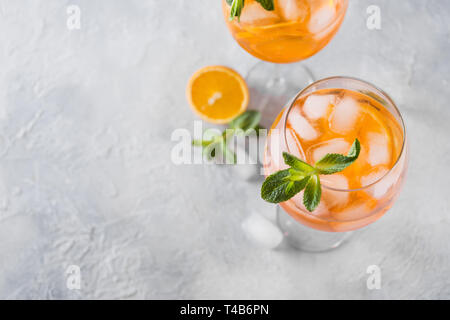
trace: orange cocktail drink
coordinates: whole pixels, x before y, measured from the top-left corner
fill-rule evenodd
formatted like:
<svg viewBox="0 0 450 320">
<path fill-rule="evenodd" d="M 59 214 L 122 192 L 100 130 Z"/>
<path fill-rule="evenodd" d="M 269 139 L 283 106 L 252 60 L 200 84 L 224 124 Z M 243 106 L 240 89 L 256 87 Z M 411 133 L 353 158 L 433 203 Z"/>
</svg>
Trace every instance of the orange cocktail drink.
<svg viewBox="0 0 450 320">
<path fill-rule="evenodd" d="M 279 115 L 273 124 L 267 140 L 264 163 L 265 175 L 287 168 L 283 161 L 282 152 L 286 151 L 311 164 L 315 163 L 327 153 L 335 153 L 346 154 L 356 137 L 361 143 L 361 152 L 359 157 L 353 164 L 337 174 L 321 176 L 322 186 L 322 196 L 318 207 L 312 212 L 307 211 L 302 202 L 303 192 L 280 204 L 285 211 L 299 222 L 312 228 L 325 231 L 338 232 L 353 230 L 372 223 L 384 214 L 393 204 L 403 183 L 407 165 L 406 135 L 401 116 L 391 99 L 385 93 L 365 82 L 350 78 L 335 77 L 318 81 L 305 89 Z"/>
<path fill-rule="evenodd" d="M 274 0 L 274 10 L 268 12 L 256 0 L 246 0 L 240 18 L 229 22 L 230 6 L 223 0 L 223 9 L 229 29 L 239 45 L 251 54 L 260 59 L 271 62 L 280 63 L 289 63 L 305 59 L 315 54 L 325 46 L 336 33 L 343 20 L 349 0 Z"/>
</svg>

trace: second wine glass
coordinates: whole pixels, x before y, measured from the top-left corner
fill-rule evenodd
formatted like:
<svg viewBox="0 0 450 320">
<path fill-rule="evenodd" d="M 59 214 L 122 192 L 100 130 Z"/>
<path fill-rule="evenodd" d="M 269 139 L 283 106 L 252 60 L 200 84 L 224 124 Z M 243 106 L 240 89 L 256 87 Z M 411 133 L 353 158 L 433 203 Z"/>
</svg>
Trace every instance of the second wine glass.
<svg viewBox="0 0 450 320">
<path fill-rule="evenodd" d="M 270 120 L 279 112 L 268 106 L 283 105 L 301 88 L 313 82 L 314 78 L 311 71 L 305 65 L 297 65 L 293 67 L 290 63 L 301 61 L 315 54 L 328 44 L 338 30 L 344 18 L 348 4 L 348 0 L 273 0 L 273 10 L 266 10 L 257 0 L 245 0 L 241 13 L 239 18 L 230 19 L 231 6 L 236 0 L 231 1 L 222 0 L 224 16 L 231 34 L 241 47 L 257 58 L 263 60 L 252 68 L 246 78 L 251 91 L 252 103 L 258 109 L 264 113 L 263 125 L 270 125 Z"/>
</svg>

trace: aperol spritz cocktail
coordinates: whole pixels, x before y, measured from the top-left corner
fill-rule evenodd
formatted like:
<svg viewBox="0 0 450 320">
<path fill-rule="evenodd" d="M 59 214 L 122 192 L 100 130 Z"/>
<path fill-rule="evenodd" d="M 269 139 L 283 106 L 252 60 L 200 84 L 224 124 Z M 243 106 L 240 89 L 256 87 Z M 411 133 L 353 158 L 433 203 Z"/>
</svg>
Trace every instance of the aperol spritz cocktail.
<svg viewBox="0 0 450 320">
<path fill-rule="evenodd" d="M 382 91 L 363 81 L 351 78 L 335 77 L 318 81 L 301 91 L 291 104 L 284 108 L 274 122 L 267 140 L 264 163 L 265 174 L 269 175 L 279 170 L 287 168 L 283 161 L 282 152 L 286 151 L 309 163 L 313 164 L 328 153 L 346 154 L 356 137 L 361 143 L 361 153 L 356 161 L 341 172 L 331 175 L 324 175 L 320 177 L 322 184 L 322 195 L 318 208 L 312 212 L 307 211 L 302 202 L 303 192 L 280 204 L 282 209 L 298 222 L 314 229 L 331 232 L 343 232 L 357 229 L 376 221 L 392 206 L 399 193 L 404 180 L 407 167 L 406 133 L 400 113 L 390 98 Z"/>
<path fill-rule="evenodd" d="M 230 12 L 230 6 L 223 0 L 223 9 L 229 30 L 241 47 L 256 57 L 266 61 L 278 63 L 288 63 L 303 60 L 313 55 L 323 48 L 332 38 L 336 33 L 343 20 L 349 0 L 274 0 L 274 10 L 270 11 L 265 10 L 256 0 L 245 0 L 245 5 L 239 19 L 229 20 Z"/>
</svg>

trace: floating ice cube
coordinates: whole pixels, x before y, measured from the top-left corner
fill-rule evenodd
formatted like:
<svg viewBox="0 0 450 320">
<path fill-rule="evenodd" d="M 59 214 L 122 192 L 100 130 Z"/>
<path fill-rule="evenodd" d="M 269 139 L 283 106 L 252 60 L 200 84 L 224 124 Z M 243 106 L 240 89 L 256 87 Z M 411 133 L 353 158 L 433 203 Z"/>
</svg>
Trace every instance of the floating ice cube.
<svg viewBox="0 0 450 320">
<path fill-rule="evenodd" d="M 333 31 L 336 26 L 336 21 L 327 26 L 319 32 L 315 33 L 314 34 L 313 36 L 314 40 L 319 41 L 323 39 L 327 36 Z"/>
<path fill-rule="evenodd" d="M 278 22 L 281 18 L 273 11 L 268 11 L 263 8 L 257 1 L 248 3 L 246 2 L 240 17 L 240 22 L 244 24 L 250 24 L 253 26 L 261 26 L 274 24 Z"/>
<path fill-rule="evenodd" d="M 321 176 L 321 182 L 327 186 L 332 188 L 339 189 L 348 189 L 349 185 L 348 180 L 344 175 L 340 174 L 335 174 L 331 175 L 327 175 Z"/>
<path fill-rule="evenodd" d="M 239 140 L 235 151 L 237 162 L 233 167 L 237 175 L 244 180 L 249 180 L 256 176 L 258 173 L 259 166 L 256 159 L 254 159 L 253 155 L 249 154 L 245 148 L 245 145 L 239 144 Z"/>
<path fill-rule="evenodd" d="M 296 195 L 292 198 L 289 200 L 293 202 L 296 207 L 304 211 L 305 212 L 309 212 L 306 208 L 303 203 L 303 199 L 304 191 L 302 191 Z M 311 214 L 318 217 L 327 217 L 328 215 L 328 209 L 326 204 L 322 201 L 321 201 L 318 206 Z"/>
<path fill-rule="evenodd" d="M 369 132 L 367 135 L 367 139 L 368 157 L 367 161 L 373 166 L 384 164 L 389 164 L 391 160 L 391 151 L 389 147 L 389 138 L 385 135 L 373 132 Z"/>
<path fill-rule="evenodd" d="M 244 220 L 242 224 L 242 228 L 247 237 L 253 242 L 258 245 L 265 248 L 273 249 L 279 246 L 283 240 L 283 235 L 280 229 L 274 224 L 266 218 L 256 213 L 252 213 L 249 217 Z"/>
<path fill-rule="evenodd" d="M 375 188 L 373 192 L 374 197 L 379 198 L 383 197 L 394 187 L 398 187 L 400 182 L 404 179 L 402 176 L 405 172 L 405 167 L 407 166 L 407 162 L 405 161 L 405 157 L 402 157 L 395 165 L 380 181 L 375 184 Z"/>
<path fill-rule="evenodd" d="M 292 110 L 288 117 L 288 122 L 295 131 L 297 132 L 301 139 L 308 141 L 309 140 L 313 140 L 318 138 L 319 134 L 313 126 L 296 110 Z"/>
<path fill-rule="evenodd" d="M 330 117 L 329 125 L 331 130 L 341 134 L 345 134 L 349 133 L 354 130 L 357 123 L 358 119 L 361 115 L 360 108 L 356 100 L 350 97 L 345 97 L 337 103 Z"/>
<path fill-rule="evenodd" d="M 293 197 L 292 196 L 291 200 L 295 205 L 297 207 L 303 210 L 307 210 L 306 209 L 303 204 L 303 197 L 304 191 L 301 191 L 301 192 L 297 194 Z"/>
<path fill-rule="evenodd" d="M 315 33 L 319 32 L 326 27 L 331 23 L 332 23 L 335 18 L 336 12 L 335 6 L 331 3 L 326 3 L 321 7 L 312 11 L 310 20 L 308 24 L 308 29 L 311 33 Z"/>
<path fill-rule="evenodd" d="M 306 17 L 308 15 L 309 9 L 307 5 L 304 1 L 294 0 L 276 0 L 275 7 L 279 12 L 282 18 L 286 20 L 295 21 L 303 21 Z"/>
<path fill-rule="evenodd" d="M 309 147 L 307 151 L 308 159 L 312 159 L 313 162 L 317 162 L 319 160 L 328 153 L 332 153 L 347 154 L 350 149 L 351 144 L 343 138 L 336 138 L 334 139 L 328 140 L 324 142 L 319 143 Z"/>
<path fill-rule="evenodd" d="M 349 200 L 349 193 L 345 191 L 336 191 L 324 188 L 322 188 L 322 201 L 330 208 L 338 206 L 343 206 L 347 204 Z M 335 175 L 321 176 L 321 182 L 323 185 L 337 189 L 341 189 L 345 190 L 349 188 L 348 179 L 344 175 L 338 174 L 333 174 Z"/>
<path fill-rule="evenodd" d="M 385 175 L 388 171 L 388 170 L 385 166 L 377 168 L 376 169 L 371 171 L 368 175 L 361 177 L 361 186 L 364 187 L 369 185 L 373 183 Z"/>
<path fill-rule="evenodd" d="M 334 104 L 336 100 L 336 96 L 332 95 L 309 95 L 306 99 L 303 105 L 303 110 L 305 114 L 309 119 L 316 120 L 320 118 L 325 117 L 330 104 Z"/>
</svg>

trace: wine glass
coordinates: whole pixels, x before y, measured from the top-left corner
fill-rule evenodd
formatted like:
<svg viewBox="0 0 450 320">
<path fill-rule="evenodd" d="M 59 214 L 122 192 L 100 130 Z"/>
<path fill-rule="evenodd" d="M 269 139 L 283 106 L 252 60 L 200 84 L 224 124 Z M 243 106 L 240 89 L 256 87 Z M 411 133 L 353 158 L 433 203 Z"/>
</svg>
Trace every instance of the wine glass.
<svg viewBox="0 0 450 320">
<path fill-rule="evenodd" d="M 356 161 L 340 173 L 321 176 L 322 193 L 319 205 L 312 213 L 304 207 L 302 192 L 277 206 L 277 214 L 278 224 L 289 241 L 294 247 L 306 251 L 315 252 L 328 250 L 337 247 L 347 239 L 351 231 L 361 228 L 376 221 L 390 209 L 399 195 L 406 176 L 408 161 L 408 150 L 405 126 L 400 112 L 393 101 L 386 93 L 369 83 L 358 79 L 346 77 L 332 77 L 315 82 L 298 93 L 291 103 L 287 105 L 275 119 L 267 138 L 264 159 L 264 170 L 266 176 L 287 168 L 283 160 L 282 153 L 287 152 L 311 164 L 316 162 L 327 153 L 347 154 L 353 139 L 358 138 L 361 144 L 361 153 Z"/>
</svg>

